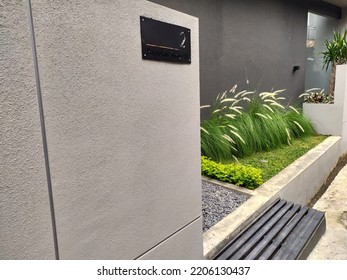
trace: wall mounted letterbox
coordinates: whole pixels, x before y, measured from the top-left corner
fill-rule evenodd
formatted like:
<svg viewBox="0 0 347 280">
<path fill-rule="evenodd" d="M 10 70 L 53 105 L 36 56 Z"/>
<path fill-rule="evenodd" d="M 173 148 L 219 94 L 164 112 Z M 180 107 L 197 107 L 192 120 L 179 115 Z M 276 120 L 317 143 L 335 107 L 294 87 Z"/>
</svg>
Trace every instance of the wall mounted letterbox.
<svg viewBox="0 0 347 280">
<path fill-rule="evenodd" d="M 140 17 L 142 49 L 142 58 L 152 60 L 168 61 L 188 64 L 191 63 L 191 42 L 190 29 L 176 25 L 171 24 L 145 17 L 141 16 Z"/>
</svg>

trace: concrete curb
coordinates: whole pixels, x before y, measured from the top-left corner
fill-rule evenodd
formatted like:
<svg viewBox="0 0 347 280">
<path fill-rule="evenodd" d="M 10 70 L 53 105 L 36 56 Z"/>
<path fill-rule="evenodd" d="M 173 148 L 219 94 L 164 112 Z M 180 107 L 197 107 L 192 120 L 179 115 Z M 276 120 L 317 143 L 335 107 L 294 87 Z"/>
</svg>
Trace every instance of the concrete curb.
<svg viewBox="0 0 347 280">
<path fill-rule="evenodd" d="M 218 185 L 227 189 L 229 189 L 240 194 L 245 195 L 249 197 L 254 195 L 254 190 L 252 190 L 237 186 L 236 185 L 224 182 L 214 179 L 209 178 L 204 176 L 202 176 L 202 179 L 203 181 Z"/>
<path fill-rule="evenodd" d="M 272 203 L 278 197 L 300 204 L 307 204 L 319 190 L 337 163 L 340 156 L 341 137 L 337 136 L 331 136 L 301 157 L 257 189 L 252 191 L 232 185 L 209 179 L 208 181 L 252 196 L 246 202 L 203 234 L 204 244 L 204 259 L 212 259 L 215 255 L 219 251 L 260 213 Z"/>
</svg>

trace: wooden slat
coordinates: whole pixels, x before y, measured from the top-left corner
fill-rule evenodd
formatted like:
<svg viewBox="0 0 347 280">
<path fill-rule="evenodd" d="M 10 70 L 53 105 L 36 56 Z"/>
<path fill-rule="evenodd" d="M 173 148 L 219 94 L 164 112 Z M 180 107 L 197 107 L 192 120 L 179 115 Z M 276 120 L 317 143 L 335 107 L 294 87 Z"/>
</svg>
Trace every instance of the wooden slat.
<svg viewBox="0 0 347 280">
<path fill-rule="evenodd" d="M 257 230 L 252 229 L 252 230 L 255 234 L 253 236 L 248 242 L 244 244 L 240 250 L 233 256 L 229 259 L 235 260 L 239 260 L 244 259 L 244 255 L 245 257 L 254 247 L 258 245 L 258 244 L 264 236 L 264 235 L 268 233 L 293 206 L 295 204 L 291 203 L 286 203 L 276 214 L 276 215 L 271 218 L 267 223 L 264 223 L 262 227 Z"/>
<path fill-rule="evenodd" d="M 282 246 L 274 256 L 273 259 L 283 260 L 287 259 L 297 259 L 305 245 L 310 238 L 313 232 L 314 232 L 324 216 L 324 213 L 317 211 L 313 209 L 310 209 L 309 213 L 302 219 L 300 223 L 292 232 L 288 237 L 285 242 Z"/>
<path fill-rule="evenodd" d="M 286 238 L 296 226 L 300 221 L 304 215 L 306 215 L 309 209 L 306 207 L 302 207 L 298 213 L 295 216 L 280 233 L 272 242 L 266 249 L 258 258 L 258 259 L 262 260 L 271 259 L 271 257 L 277 250 Z"/>
<path fill-rule="evenodd" d="M 300 253 L 295 259 L 302 260 L 307 259 L 307 258 L 310 254 L 314 248 L 317 244 L 320 239 L 324 234 L 326 230 L 326 221 L 324 213 L 321 214 L 323 214 L 322 219 L 316 229 L 315 232 L 313 232 L 307 243 L 304 247 L 302 251 Z"/>
<path fill-rule="evenodd" d="M 294 205 L 294 207 L 287 212 L 282 218 L 268 234 L 266 234 L 262 240 L 245 258 L 245 260 L 251 260 L 258 259 L 259 255 L 272 243 L 271 241 L 283 230 L 288 223 L 300 210 L 301 206 L 299 205 Z"/>
<path fill-rule="evenodd" d="M 270 209 L 268 209 L 266 213 L 259 218 L 256 222 L 252 224 L 248 227 L 242 232 L 230 243 L 229 243 L 219 256 L 218 255 L 217 259 L 225 260 L 231 258 L 229 257 L 233 255 L 249 240 L 250 240 L 257 230 L 262 227 L 264 223 L 265 223 L 273 217 L 286 203 L 286 202 L 282 200 L 278 200 Z M 252 228 L 251 232 L 249 229 Z"/>
<path fill-rule="evenodd" d="M 216 259 L 222 260 L 226 260 L 230 259 L 235 260 L 245 259 L 249 260 L 260 259 L 291 259 L 306 258 L 325 230 L 325 220 L 324 213 L 319 211 L 279 199 L 278 199 L 262 214 L 257 217 L 256 219 L 221 250 Z"/>
</svg>

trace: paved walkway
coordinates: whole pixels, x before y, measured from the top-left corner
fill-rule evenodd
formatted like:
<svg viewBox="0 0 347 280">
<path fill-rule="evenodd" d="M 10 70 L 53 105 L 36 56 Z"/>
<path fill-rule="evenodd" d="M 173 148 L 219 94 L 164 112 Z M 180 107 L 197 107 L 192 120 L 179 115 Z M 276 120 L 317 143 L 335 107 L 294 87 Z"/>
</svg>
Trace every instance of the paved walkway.
<svg viewBox="0 0 347 280">
<path fill-rule="evenodd" d="M 327 228 L 325 233 L 315 247 L 307 259 L 314 260 L 347 260 L 347 164 L 335 178 L 325 193 L 317 202 L 313 207 L 318 210 L 325 211 L 326 213 Z"/>
</svg>

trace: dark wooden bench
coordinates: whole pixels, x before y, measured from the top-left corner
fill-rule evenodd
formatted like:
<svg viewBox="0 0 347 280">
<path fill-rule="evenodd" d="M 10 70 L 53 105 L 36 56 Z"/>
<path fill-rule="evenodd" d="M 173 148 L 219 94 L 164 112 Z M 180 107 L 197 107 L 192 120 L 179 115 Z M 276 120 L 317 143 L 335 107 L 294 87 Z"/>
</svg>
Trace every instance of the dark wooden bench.
<svg viewBox="0 0 347 280">
<path fill-rule="evenodd" d="M 324 233 L 326 228 L 325 213 L 278 198 L 275 202 L 234 238 L 218 253 L 215 259 L 222 260 L 251 260 L 262 259 L 285 260 L 306 259 L 320 238 Z"/>
</svg>

